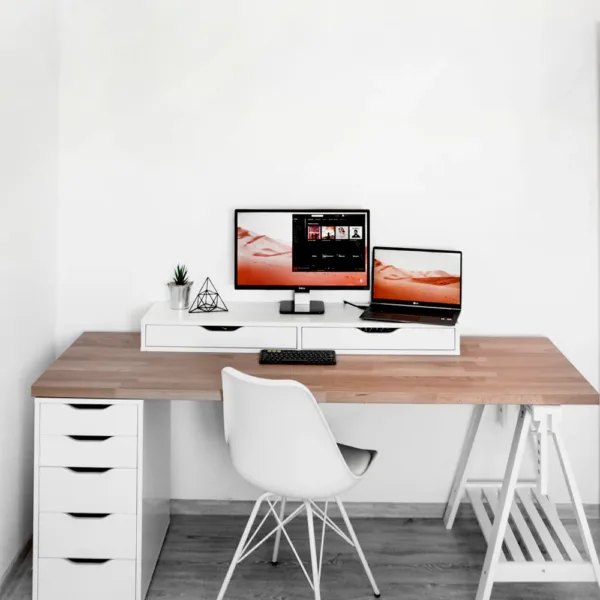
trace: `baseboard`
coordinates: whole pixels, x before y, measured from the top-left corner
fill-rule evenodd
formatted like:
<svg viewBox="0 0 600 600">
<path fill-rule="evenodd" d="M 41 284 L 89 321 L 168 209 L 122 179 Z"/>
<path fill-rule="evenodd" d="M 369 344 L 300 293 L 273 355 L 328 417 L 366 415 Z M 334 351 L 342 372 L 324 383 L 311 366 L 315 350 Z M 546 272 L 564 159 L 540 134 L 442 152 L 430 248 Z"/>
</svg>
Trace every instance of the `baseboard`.
<svg viewBox="0 0 600 600">
<path fill-rule="evenodd" d="M 20 581 L 23 568 L 27 568 L 27 560 L 32 548 L 32 541 L 30 538 L 25 545 L 12 561 L 4 574 L 0 576 L 0 600 L 4 598 L 9 598 L 13 590 L 13 586 Z"/>
<path fill-rule="evenodd" d="M 394 503 L 378 502 L 374 503 L 362 502 L 346 502 L 345 507 L 350 517 L 359 518 L 427 518 L 442 519 L 446 505 L 445 503 Z M 245 516 L 249 515 L 254 505 L 254 501 L 210 500 L 187 500 L 173 499 L 171 503 L 171 515 L 202 515 Z M 571 504 L 557 504 L 558 513 L 563 520 L 575 517 Z M 587 504 L 584 508 L 588 519 L 600 519 L 600 504 Z M 458 517 L 475 517 L 470 503 L 462 503 L 458 512 Z M 336 512 L 335 506 L 331 506 L 332 513 Z"/>
</svg>

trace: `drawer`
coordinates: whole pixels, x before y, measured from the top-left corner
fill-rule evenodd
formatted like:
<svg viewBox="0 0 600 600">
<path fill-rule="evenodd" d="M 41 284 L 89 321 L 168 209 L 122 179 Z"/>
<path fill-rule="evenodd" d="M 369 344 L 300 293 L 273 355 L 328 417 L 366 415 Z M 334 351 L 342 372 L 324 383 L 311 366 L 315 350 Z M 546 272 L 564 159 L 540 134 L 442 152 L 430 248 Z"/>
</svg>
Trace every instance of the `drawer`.
<svg viewBox="0 0 600 600">
<path fill-rule="evenodd" d="M 93 469 L 75 470 L 67 468 L 51 467 L 40 467 L 39 472 L 39 512 L 108 513 L 117 513 L 136 514 L 137 501 L 137 469 Z"/>
<path fill-rule="evenodd" d="M 41 513 L 39 519 L 38 548 L 38 557 L 45 558 L 136 559 L 136 514 L 123 514 L 95 515 L 87 513 L 74 513 L 70 514 L 56 513 Z"/>
<path fill-rule="evenodd" d="M 138 439 L 134 437 L 73 436 L 55 435 L 40 435 L 40 466 L 83 467 L 135 468 L 137 464 L 137 451 Z"/>
<path fill-rule="evenodd" d="M 293 327 L 273 327 L 249 326 L 238 327 L 226 330 L 217 327 L 166 325 L 147 325 L 145 329 L 145 342 L 147 347 L 170 347 L 207 349 L 214 348 L 249 349 L 256 348 L 296 348 L 297 338 L 297 329 Z"/>
<path fill-rule="evenodd" d="M 324 349 L 369 351 L 373 352 L 382 351 L 442 351 L 447 352 L 455 350 L 455 330 L 452 328 L 390 327 L 390 332 L 380 333 L 363 332 L 363 328 L 343 327 L 336 328 L 332 327 L 303 327 L 302 332 L 302 347 L 308 349 Z"/>
<path fill-rule="evenodd" d="M 40 434 L 108 435 L 122 435 L 137 436 L 137 405 L 130 403 L 112 404 L 107 403 L 89 404 L 78 404 L 75 399 L 70 403 L 42 403 L 40 410 Z"/>
<path fill-rule="evenodd" d="M 136 560 L 113 560 L 97 563 L 83 563 L 70 561 L 65 559 L 47 558 L 40 558 L 38 565 L 38 600 L 131 600 L 135 599 L 136 583 Z"/>
</svg>

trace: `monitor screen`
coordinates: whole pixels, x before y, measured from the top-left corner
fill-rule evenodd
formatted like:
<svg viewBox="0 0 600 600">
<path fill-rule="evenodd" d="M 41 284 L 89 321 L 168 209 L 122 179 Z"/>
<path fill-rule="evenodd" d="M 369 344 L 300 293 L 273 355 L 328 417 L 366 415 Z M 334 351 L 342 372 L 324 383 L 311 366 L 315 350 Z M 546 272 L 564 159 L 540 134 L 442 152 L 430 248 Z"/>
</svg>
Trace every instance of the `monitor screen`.
<svg viewBox="0 0 600 600">
<path fill-rule="evenodd" d="M 380 248 L 375 247 L 373 253 L 373 280 L 372 297 L 374 301 L 382 301 L 439 306 L 461 306 L 462 253 L 458 251 L 446 251 Z"/>
<path fill-rule="evenodd" d="M 258 288 L 289 289 L 304 288 L 339 289 L 344 288 L 369 289 L 369 210 L 358 211 L 246 210 L 236 210 L 235 288 Z"/>
</svg>

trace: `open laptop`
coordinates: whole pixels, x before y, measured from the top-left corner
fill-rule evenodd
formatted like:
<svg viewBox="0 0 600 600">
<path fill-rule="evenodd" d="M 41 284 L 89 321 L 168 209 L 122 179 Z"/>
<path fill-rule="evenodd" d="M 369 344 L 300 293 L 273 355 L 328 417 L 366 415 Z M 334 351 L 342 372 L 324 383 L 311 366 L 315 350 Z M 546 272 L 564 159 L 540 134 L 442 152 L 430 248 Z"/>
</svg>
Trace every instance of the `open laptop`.
<svg viewBox="0 0 600 600">
<path fill-rule="evenodd" d="M 430 324 L 452 326 L 456 324 L 461 311 L 462 287 L 462 252 L 455 251 L 382 247 L 373 247 L 373 257 L 371 303 L 360 317 L 366 320 L 401 322 L 415 322 Z"/>
</svg>

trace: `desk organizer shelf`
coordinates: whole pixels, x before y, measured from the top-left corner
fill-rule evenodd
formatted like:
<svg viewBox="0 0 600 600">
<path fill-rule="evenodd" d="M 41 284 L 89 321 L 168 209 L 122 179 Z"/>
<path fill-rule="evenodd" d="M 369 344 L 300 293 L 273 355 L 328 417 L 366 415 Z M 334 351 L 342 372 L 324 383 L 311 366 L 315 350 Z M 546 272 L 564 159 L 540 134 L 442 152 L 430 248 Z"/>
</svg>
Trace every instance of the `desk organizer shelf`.
<svg viewBox="0 0 600 600">
<path fill-rule="evenodd" d="M 359 317 L 362 310 L 340 304 L 327 304 L 324 315 L 279 315 L 279 303 L 228 303 L 229 313 L 193 313 L 171 310 L 167 303 L 156 303 L 143 317 L 141 327 L 141 349 L 147 351 L 196 352 L 256 352 L 264 348 L 299 349 L 332 349 L 341 354 L 460 355 L 460 337 L 457 327 L 434 326 L 415 323 L 392 323 L 363 321 Z"/>
</svg>

